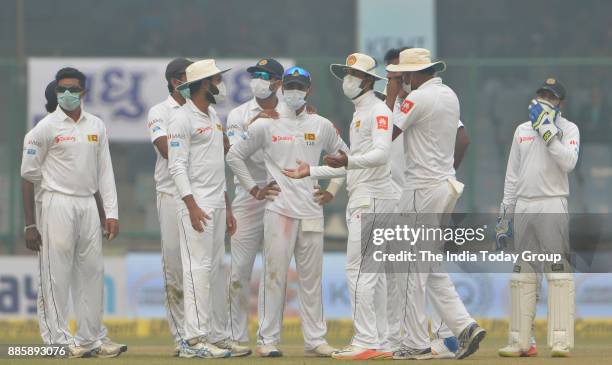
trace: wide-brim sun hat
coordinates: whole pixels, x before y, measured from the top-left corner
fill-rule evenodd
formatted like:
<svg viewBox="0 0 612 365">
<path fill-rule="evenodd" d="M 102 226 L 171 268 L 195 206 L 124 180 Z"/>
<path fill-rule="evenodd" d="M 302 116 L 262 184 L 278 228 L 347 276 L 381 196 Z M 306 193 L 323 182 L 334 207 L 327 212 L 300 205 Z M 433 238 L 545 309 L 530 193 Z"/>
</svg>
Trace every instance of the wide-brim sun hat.
<svg viewBox="0 0 612 365">
<path fill-rule="evenodd" d="M 442 61 L 431 61 L 431 54 L 429 50 L 422 48 L 409 48 L 399 53 L 399 61 L 398 65 L 390 64 L 386 66 L 386 70 L 392 72 L 414 72 L 424 70 L 433 67 L 435 72 L 443 72 L 446 68 L 446 64 Z"/>
<path fill-rule="evenodd" d="M 359 53 L 353 53 L 347 57 L 345 64 L 330 64 L 330 72 L 338 79 L 342 80 L 346 74 L 348 69 L 356 70 L 364 73 L 373 77 L 377 80 L 385 80 L 387 79 L 376 74 L 375 70 L 377 66 L 375 59 L 367 55 Z"/>
<path fill-rule="evenodd" d="M 178 90 L 182 90 L 189 87 L 189 85 L 198 81 L 220 74 L 222 74 L 232 69 L 230 68 L 224 69 L 220 69 L 217 67 L 214 59 L 206 59 L 204 60 L 196 61 L 190 65 L 185 69 L 186 81 L 177 87 Z"/>
</svg>

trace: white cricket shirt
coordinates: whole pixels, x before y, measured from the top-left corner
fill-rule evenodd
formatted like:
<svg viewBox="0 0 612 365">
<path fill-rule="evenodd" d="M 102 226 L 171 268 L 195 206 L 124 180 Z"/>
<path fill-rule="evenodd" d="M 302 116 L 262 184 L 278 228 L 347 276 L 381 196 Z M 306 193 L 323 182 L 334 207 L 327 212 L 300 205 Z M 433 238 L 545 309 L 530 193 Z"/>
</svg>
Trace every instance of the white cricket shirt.
<svg viewBox="0 0 612 365">
<path fill-rule="evenodd" d="M 157 139 L 161 137 L 167 136 L 169 122 L 173 113 L 177 111 L 180 107 L 179 103 L 171 96 L 169 95 L 166 100 L 153 106 L 148 112 L 147 126 L 150 135 L 150 139 L 152 143 Z M 168 161 L 162 156 L 158 150 L 154 147 L 156 154 L 156 161 L 154 177 L 156 184 L 156 191 L 172 195 L 176 195 L 176 188 L 173 180 L 168 171 Z"/>
</svg>

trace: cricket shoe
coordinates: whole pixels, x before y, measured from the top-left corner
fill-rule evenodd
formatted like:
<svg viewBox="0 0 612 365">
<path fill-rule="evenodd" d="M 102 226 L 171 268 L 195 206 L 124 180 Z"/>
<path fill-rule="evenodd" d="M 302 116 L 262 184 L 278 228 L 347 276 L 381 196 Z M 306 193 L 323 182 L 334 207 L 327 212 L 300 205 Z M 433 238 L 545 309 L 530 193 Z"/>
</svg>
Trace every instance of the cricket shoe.
<svg viewBox="0 0 612 365">
<path fill-rule="evenodd" d="M 431 348 L 421 349 L 415 349 L 403 346 L 397 351 L 393 352 L 392 358 L 395 360 L 426 360 L 434 358 L 432 354 Z"/>
<path fill-rule="evenodd" d="M 225 349 L 230 351 L 230 357 L 239 357 L 251 355 L 252 351 L 249 347 L 240 345 L 239 343 L 228 338 L 215 343 L 213 344 L 220 349 Z"/>
<path fill-rule="evenodd" d="M 179 357 L 180 352 L 181 348 L 181 344 L 179 341 L 179 344 L 178 342 L 173 350 L 172 355 L 175 357 Z"/>
<path fill-rule="evenodd" d="M 480 342 L 483 340 L 486 335 L 486 331 L 480 327 L 474 322 L 466 327 L 461 333 L 458 338 L 458 349 L 455 355 L 456 359 L 462 359 L 467 357 L 474 353 L 478 350 Z"/>
<path fill-rule="evenodd" d="M 505 347 L 498 350 L 498 355 L 502 357 L 536 357 L 538 354 L 537 349 L 535 344 L 532 344 L 527 351 L 523 351 L 515 344 L 509 345 Z"/>
<path fill-rule="evenodd" d="M 456 337 L 452 336 L 447 338 L 441 339 L 434 339 L 431 343 L 432 358 L 436 359 L 450 359 L 455 358 L 455 354 L 458 348 L 458 341 Z"/>
<path fill-rule="evenodd" d="M 272 345 L 261 345 L 256 348 L 256 353 L 261 357 L 281 357 L 284 355 L 283 354 L 276 346 Z"/>
<path fill-rule="evenodd" d="M 552 348 L 550 353 L 552 357 L 570 357 L 571 355 L 569 347 L 558 344 L 554 344 Z"/>
<path fill-rule="evenodd" d="M 380 359 L 391 358 L 392 354 L 389 352 L 384 352 L 372 349 L 369 349 L 352 345 L 350 345 L 340 350 L 334 351 L 330 356 L 335 359 L 346 360 L 363 360 Z"/>
<path fill-rule="evenodd" d="M 66 347 L 67 351 L 66 356 L 69 358 L 88 358 L 92 357 L 92 350 L 86 348 L 81 346 L 77 346 L 69 345 Z"/>
<path fill-rule="evenodd" d="M 230 357 L 231 353 L 225 349 L 221 349 L 212 344 L 207 342 L 205 338 L 200 338 L 195 340 L 187 341 L 183 341 L 179 355 L 179 357 L 186 358 L 192 358 L 196 357 L 201 358 L 225 358 Z"/>
<path fill-rule="evenodd" d="M 121 353 L 126 352 L 128 348 L 127 345 L 112 342 L 107 336 L 102 341 L 102 345 L 96 349 L 92 350 L 91 354 L 93 357 L 104 358 L 111 358 L 119 356 Z"/>
<path fill-rule="evenodd" d="M 337 349 L 332 347 L 326 343 L 318 346 L 313 349 L 307 350 L 305 350 L 305 356 L 310 357 L 331 357 L 333 353 L 337 351 Z"/>
</svg>

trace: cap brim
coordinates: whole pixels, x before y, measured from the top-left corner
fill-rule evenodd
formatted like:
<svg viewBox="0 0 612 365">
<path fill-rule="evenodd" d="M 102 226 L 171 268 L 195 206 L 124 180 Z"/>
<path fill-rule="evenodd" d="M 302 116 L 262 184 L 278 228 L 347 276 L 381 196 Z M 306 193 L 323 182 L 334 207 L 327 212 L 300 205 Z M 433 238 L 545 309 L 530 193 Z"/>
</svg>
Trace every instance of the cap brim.
<svg viewBox="0 0 612 365">
<path fill-rule="evenodd" d="M 559 94 L 559 92 L 550 87 L 546 85 L 542 85 L 536 92 L 536 93 L 542 90 L 545 90 L 550 92 L 554 94 L 555 96 L 561 100 L 563 100 L 563 99 Z"/>
<path fill-rule="evenodd" d="M 283 81 L 282 85 L 287 85 L 293 83 L 297 83 L 307 87 L 311 87 L 311 83 L 307 81 L 302 79 L 295 78 L 285 81 Z"/>
<path fill-rule="evenodd" d="M 386 66 L 386 70 L 392 72 L 414 72 L 424 70 L 428 68 L 433 67 L 435 72 L 443 72 L 446 68 L 446 64 L 442 61 L 432 62 L 434 63 L 424 64 L 401 64 L 393 65 L 395 64 L 390 64 Z"/>
<path fill-rule="evenodd" d="M 213 76 L 225 73 L 231 70 L 231 68 L 226 68 L 228 69 L 221 70 L 218 72 L 208 75 L 206 75 L 202 77 L 195 80 L 187 81 L 183 83 L 176 87 L 177 90 L 181 90 L 185 89 L 189 87 L 189 85 L 207 78 L 213 77 Z"/>
<path fill-rule="evenodd" d="M 334 77 L 338 78 L 336 79 L 342 80 L 346 74 L 346 70 L 348 69 L 352 69 L 369 75 L 373 77 L 377 80 L 386 80 L 386 78 L 380 76 L 374 73 L 365 71 L 363 70 L 344 65 L 345 64 L 331 64 L 330 67 L 330 71 Z"/>
</svg>

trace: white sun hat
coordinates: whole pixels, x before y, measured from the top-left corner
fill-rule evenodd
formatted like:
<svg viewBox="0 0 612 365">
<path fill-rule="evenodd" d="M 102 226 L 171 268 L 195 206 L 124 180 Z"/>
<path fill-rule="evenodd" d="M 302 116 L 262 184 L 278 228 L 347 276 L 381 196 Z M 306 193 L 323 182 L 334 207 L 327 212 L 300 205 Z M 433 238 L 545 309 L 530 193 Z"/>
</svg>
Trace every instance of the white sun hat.
<svg viewBox="0 0 612 365">
<path fill-rule="evenodd" d="M 443 72 L 446 68 L 444 61 L 439 61 L 431 62 L 431 55 L 429 50 L 422 48 L 410 48 L 400 52 L 399 57 L 399 61 L 398 65 L 390 64 L 386 66 L 386 70 L 392 72 L 411 72 L 420 71 L 433 66 L 436 72 Z"/>
<path fill-rule="evenodd" d="M 185 69 L 186 81 L 177 87 L 178 91 L 187 88 L 191 84 L 198 81 L 220 74 L 224 73 L 232 69 L 230 68 L 222 70 L 217 67 L 214 59 L 206 59 L 204 60 L 196 61 L 190 65 Z"/>
<path fill-rule="evenodd" d="M 334 64 L 330 65 L 330 72 L 338 79 L 342 80 L 346 74 L 347 69 L 351 69 L 360 71 L 365 73 L 373 77 L 378 80 L 387 80 L 383 77 L 377 75 L 374 71 L 377 66 L 375 59 L 367 55 L 359 53 L 353 53 L 347 57 L 346 64 Z"/>
</svg>

